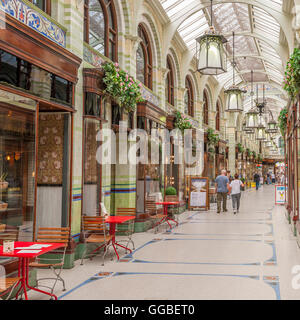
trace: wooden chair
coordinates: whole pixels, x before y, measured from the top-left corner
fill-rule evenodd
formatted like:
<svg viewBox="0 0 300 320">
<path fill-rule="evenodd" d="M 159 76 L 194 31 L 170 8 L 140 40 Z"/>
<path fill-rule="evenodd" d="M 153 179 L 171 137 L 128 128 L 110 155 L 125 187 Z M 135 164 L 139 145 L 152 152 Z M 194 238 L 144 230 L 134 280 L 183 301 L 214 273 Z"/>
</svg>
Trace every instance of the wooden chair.
<svg viewBox="0 0 300 320">
<path fill-rule="evenodd" d="M 19 228 L 17 227 L 6 225 L 1 225 L 0 234 L 0 244 L 3 244 L 3 241 L 9 240 L 12 241 L 18 241 L 19 233 Z"/>
<path fill-rule="evenodd" d="M 158 213 L 157 204 L 156 206 L 156 201 L 152 199 L 146 199 L 146 212 L 150 214 L 150 218 L 151 218 L 153 222 L 153 226 L 155 227 L 156 225 L 155 233 L 157 233 L 160 222 L 157 223 L 157 220 L 161 221 L 164 217 L 164 214 Z"/>
<path fill-rule="evenodd" d="M 104 266 L 105 256 L 107 251 L 107 247 L 112 238 L 108 230 L 107 232 L 105 221 L 105 217 L 99 216 L 82 216 L 82 230 L 85 246 L 81 261 L 81 265 L 83 265 L 83 259 L 88 255 L 93 255 L 102 248 L 104 248 L 103 261 L 102 267 Z M 99 246 L 89 254 L 86 254 L 87 248 L 88 243 L 98 244 L 102 244 Z M 92 257 L 89 258 L 92 259 Z"/>
<path fill-rule="evenodd" d="M 8 301 L 14 289 L 19 283 L 21 279 L 20 277 L 10 278 L 1 278 L 0 276 L 0 297 L 4 296 L 4 295 L 9 293 L 9 294 L 6 298 Z M 0 300 L 2 299 L 1 297 Z"/>
<path fill-rule="evenodd" d="M 135 250 L 135 246 L 133 241 L 132 239 L 132 235 L 134 232 L 134 220 L 130 220 L 130 221 L 122 223 L 123 224 L 117 225 L 116 232 L 120 235 L 126 236 L 129 239 L 127 240 L 121 240 L 117 242 L 127 241 L 127 243 L 126 247 L 128 247 L 128 244 L 131 243 L 133 247 L 133 250 Z M 136 208 L 117 208 L 116 215 L 119 216 L 136 216 Z"/>
<path fill-rule="evenodd" d="M 36 241 L 43 243 L 60 243 L 64 244 L 64 246 L 55 250 L 50 253 L 50 255 L 54 255 L 57 257 L 53 258 L 48 257 L 49 253 L 45 258 L 45 256 L 37 257 L 35 261 L 29 264 L 30 267 L 41 269 L 51 269 L 56 276 L 53 278 L 41 278 L 37 280 L 38 287 L 45 287 L 50 289 L 52 294 L 56 285 L 57 281 L 61 281 L 63 285 L 63 291 L 66 290 L 65 286 L 65 282 L 60 275 L 63 268 L 66 251 L 70 237 L 70 227 L 56 228 L 47 228 L 39 227 Z M 47 286 L 38 284 L 41 280 L 54 280 L 54 283 L 52 287 Z"/>
</svg>

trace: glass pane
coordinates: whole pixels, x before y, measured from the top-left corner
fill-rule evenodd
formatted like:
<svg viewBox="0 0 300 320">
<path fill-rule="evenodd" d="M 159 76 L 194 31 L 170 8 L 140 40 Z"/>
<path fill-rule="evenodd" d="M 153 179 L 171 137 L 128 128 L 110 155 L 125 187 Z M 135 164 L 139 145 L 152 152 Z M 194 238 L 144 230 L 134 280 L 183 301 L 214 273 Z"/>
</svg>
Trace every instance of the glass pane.
<svg viewBox="0 0 300 320">
<path fill-rule="evenodd" d="M 34 211 L 35 167 L 35 113 L 27 111 L 17 111 L 0 106 L 0 229 L 15 228 L 19 231 L 18 241 L 32 241 L 32 232 Z M 0 258 L 0 263 L 7 260 Z"/>
<path fill-rule="evenodd" d="M 33 2 L 32 0 L 33 4 L 40 8 L 41 10 L 45 11 L 46 9 L 45 0 L 33 0 Z"/>
<path fill-rule="evenodd" d="M 141 45 L 139 45 L 137 52 L 136 62 L 137 78 L 138 80 L 144 84 L 145 84 L 145 58 L 143 49 Z"/>
<path fill-rule="evenodd" d="M 17 58 L 14 56 L 1 50 L 0 53 L 1 60 L 0 75 L 0 80 L 1 82 L 5 82 L 11 84 L 15 86 L 18 86 L 17 79 L 17 64 L 18 66 Z"/>
<path fill-rule="evenodd" d="M 98 51 L 102 54 L 105 55 L 105 20 L 102 8 L 100 4 L 99 0 L 90 0 L 89 15 L 89 43 L 94 49 Z"/>
<path fill-rule="evenodd" d="M 90 216 L 99 214 L 99 206 L 101 199 L 101 168 L 100 164 L 96 161 L 96 155 L 100 142 L 97 141 L 97 135 L 100 129 L 100 123 L 98 120 L 90 119 L 85 119 L 84 123 L 84 175 L 83 198 L 83 214 Z"/>
<path fill-rule="evenodd" d="M 64 227 L 68 226 L 69 198 L 70 192 L 69 188 L 70 176 L 70 134 L 71 122 L 69 113 L 40 113 L 39 120 L 38 172 L 37 181 L 38 185 L 37 190 L 37 227 Z"/>
<path fill-rule="evenodd" d="M 85 106 L 85 115 L 89 115 L 93 116 L 100 117 L 100 108 L 101 100 L 100 96 L 97 95 L 93 93 L 86 93 Z"/>
</svg>

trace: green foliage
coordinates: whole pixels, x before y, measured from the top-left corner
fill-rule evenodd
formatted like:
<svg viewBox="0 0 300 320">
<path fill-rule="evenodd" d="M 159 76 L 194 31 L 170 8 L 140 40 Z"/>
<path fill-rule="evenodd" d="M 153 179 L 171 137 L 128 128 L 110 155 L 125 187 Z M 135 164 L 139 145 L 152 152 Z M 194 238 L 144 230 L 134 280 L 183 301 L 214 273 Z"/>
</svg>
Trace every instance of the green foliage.
<svg viewBox="0 0 300 320">
<path fill-rule="evenodd" d="M 105 77 L 104 75 L 103 81 L 106 86 L 105 92 L 112 96 L 115 100 L 116 99 L 120 106 L 125 108 L 129 112 L 134 111 L 138 102 L 144 101 L 141 94 L 141 90 L 142 84 L 138 83 L 126 72 L 120 69 L 118 63 L 105 62 L 102 67 L 105 72 Z"/>
<path fill-rule="evenodd" d="M 208 144 L 212 146 L 216 146 L 219 142 L 220 139 L 218 134 L 215 134 L 213 129 L 209 128 L 208 128 L 207 132 L 208 136 L 207 135 L 208 140 Z"/>
<path fill-rule="evenodd" d="M 256 159 L 257 157 L 256 152 L 254 151 L 252 151 L 253 158 Z"/>
<path fill-rule="evenodd" d="M 287 63 L 286 67 L 284 83 L 284 88 L 288 93 L 290 97 L 293 101 L 299 92 L 300 86 L 300 49 L 296 48 L 295 48 L 293 53 Z"/>
<path fill-rule="evenodd" d="M 263 158 L 261 154 L 258 154 L 257 158 L 259 162 L 262 162 L 263 160 Z"/>
<path fill-rule="evenodd" d="M 175 128 L 179 128 L 183 133 L 185 129 L 191 129 L 193 128 L 191 120 L 186 116 L 177 111 L 176 113 L 176 117 L 174 125 L 175 125 Z"/>
<path fill-rule="evenodd" d="M 238 146 L 238 151 L 239 153 L 243 153 L 245 150 L 245 149 L 240 142 L 239 144 L 238 142 L 237 148 Z"/>
<path fill-rule="evenodd" d="M 165 195 L 177 195 L 177 191 L 174 187 L 170 186 L 166 188 Z"/>
<path fill-rule="evenodd" d="M 249 157 L 250 155 L 251 157 L 251 152 L 249 148 L 247 148 L 246 151 Z"/>
<path fill-rule="evenodd" d="M 278 125 L 281 133 L 283 137 L 284 138 L 287 126 L 287 121 L 288 111 L 286 107 L 282 109 L 278 118 Z"/>
<path fill-rule="evenodd" d="M 209 147 L 208 150 L 209 153 L 214 154 L 215 153 L 215 149 L 213 147 Z"/>
</svg>

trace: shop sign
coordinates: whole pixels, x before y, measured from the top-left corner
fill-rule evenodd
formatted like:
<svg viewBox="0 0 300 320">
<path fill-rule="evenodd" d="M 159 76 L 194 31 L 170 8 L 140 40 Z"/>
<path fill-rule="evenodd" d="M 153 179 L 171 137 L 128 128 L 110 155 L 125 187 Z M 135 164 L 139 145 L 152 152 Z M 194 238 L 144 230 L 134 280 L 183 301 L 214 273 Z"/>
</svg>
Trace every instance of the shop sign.
<svg viewBox="0 0 300 320">
<path fill-rule="evenodd" d="M 280 204 L 285 204 L 286 200 L 286 186 L 282 185 L 275 185 L 275 205 Z"/>
</svg>

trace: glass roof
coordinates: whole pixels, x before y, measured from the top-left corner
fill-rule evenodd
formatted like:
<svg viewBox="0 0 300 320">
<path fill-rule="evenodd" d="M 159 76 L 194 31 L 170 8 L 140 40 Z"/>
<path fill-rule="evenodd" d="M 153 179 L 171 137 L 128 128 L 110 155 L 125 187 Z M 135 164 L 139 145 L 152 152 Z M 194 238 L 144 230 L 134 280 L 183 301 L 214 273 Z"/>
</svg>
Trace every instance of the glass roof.
<svg viewBox="0 0 300 320">
<path fill-rule="evenodd" d="M 283 73 L 284 67 L 281 59 L 276 50 L 272 47 L 272 43 L 278 45 L 280 41 L 281 28 L 275 19 L 264 10 L 254 5 L 241 3 L 227 3 L 213 4 L 213 14 L 212 18 L 215 29 L 226 37 L 228 41 L 226 48 L 227 55 L 232 62 L 233 49 L 232 40 L 232 32 L 236 32 L 235 39 L 236 75 L 236 84 L 243 83 L 249 83 L 251 80 L 251 70 L 254 70 L 254 82 L 264 82 L 275 83 L 281 85 L 283 81 Z M 181 24 L 177 30 L 189 49 L 195 52 L 196 44 L 196 38 L 204 34 L 209 27 L 211 19 L 211 15 L 209 1 L 207 1 L 208 7 L 193 14 Z M 193 6 L 200 5 L 194 0 L 160 0 L 162 5 L 171 21 L 171 22 L 181 17 L 179 13 L 185 10 L 193 11 Z M 226 89 L 232 84 L 232 67 L 230 62 L 228 62 L 228 72 L 216 77 Z M 264 0 L 265 6 L 277 11 L 281 14 L 283 1 L 281 0 Z"/>
</svg>

